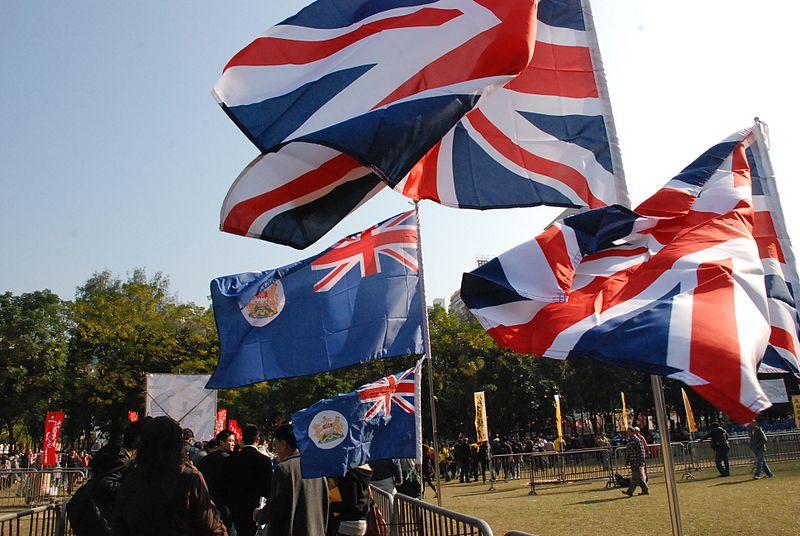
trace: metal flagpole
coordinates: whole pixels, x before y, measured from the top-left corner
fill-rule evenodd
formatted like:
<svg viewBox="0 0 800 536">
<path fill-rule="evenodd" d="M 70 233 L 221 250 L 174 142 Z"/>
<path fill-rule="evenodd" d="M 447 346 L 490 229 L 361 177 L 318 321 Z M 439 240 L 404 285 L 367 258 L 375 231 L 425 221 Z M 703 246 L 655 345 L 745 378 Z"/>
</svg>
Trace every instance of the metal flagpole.
<svg viewBox="0 0 800 536">
<path fill-rule="evenodd" d="M 670 514 L 673 536 L 683 536 L 680 509 L 677 492 L 677 487 L 671 450 L 669 429 L 667 423 L 666 408 L 661 377 L 656 375 L 651 375 L 651 383 L 653 392 L 662 453 Z"/>
<path fill-rule="evenodd" d="M 417 223 L 417 251 L 423 322 L 423 343 L 428 365 L 428 377 L 429 401 L 431 414 L 434 457 L 433 463 L 436 482 L 436 496 L 438 506 L 442 506 L 441 479 L 440 477 L 439 458 L 439 446 L 433 380 L 433 365 L 431 351 L 428 314 L 424 280 L 424 274 L 421 229 L 419 207 L 419 202 L 415 200 L 414 204 Z M 422 488 L 424 493 L 425 482 L 422 482 Z"/>
</svg>

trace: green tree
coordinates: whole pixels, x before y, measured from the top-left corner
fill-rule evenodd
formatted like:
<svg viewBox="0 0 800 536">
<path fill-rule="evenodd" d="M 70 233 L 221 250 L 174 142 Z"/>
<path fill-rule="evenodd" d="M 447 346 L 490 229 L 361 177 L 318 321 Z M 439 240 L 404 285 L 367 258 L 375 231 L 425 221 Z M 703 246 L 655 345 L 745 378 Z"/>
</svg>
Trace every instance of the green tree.
<svg viewBox="0 0 800 536">
<path fill-rule="evenodd" d="M 72 332 L 67 383 L 70 393 L 69 414 L 72 418 L 64 430 L 75 438 L 83 433 L 86 438 L 95 426 L 108 429 L 121 421 L 129 410 L 142 410 L 144 406 L 145 373 L 205 373 L 211 370 L 216 360 L 216 335 L 210 311 L 191 304 L 180 304 L 169 292 L 169 280 L 160 273 L 148 278 L 144 270 L 135 270 L 127 280 L 116 279 L 107 271 L 94 274 L 77 292 L 73 310 L 75 324 Z"/>
<path fill-rule="evenodd" d="M 36 443 L 43 434 L 46 411 L 59 410 L 62 402 L 60 385 L 64 374 L 69 323 L 69 304 L 48 290 L 41 290 L 16 296 L 9 292 L 0 295 L 0 355 L 2 359 L 0 370 L 0 420 L 10 443 L 16 443 L 19 425 L 23 425 L 29 437 Z"/>
</svg>

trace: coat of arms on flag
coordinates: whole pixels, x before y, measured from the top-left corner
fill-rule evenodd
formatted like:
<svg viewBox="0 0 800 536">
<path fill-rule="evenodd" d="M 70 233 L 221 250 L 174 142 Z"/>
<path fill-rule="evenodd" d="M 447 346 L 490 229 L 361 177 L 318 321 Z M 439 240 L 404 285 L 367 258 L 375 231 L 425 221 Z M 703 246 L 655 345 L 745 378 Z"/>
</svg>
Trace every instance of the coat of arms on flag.
<svg viewBox="0 0 800 536">
<path fill-rule="evenodd" d="M 324 476 L 343 476 L 349 469 L 377 459 L 400 458 L 412 458 L 416 456 L 417 388 L 419 366 L 391 375 L 360 387 L 353 392 L 322 400 L 292 416 L 293 429 L 302 455 L 301 459 L 303 478 Z"/>
</svg>

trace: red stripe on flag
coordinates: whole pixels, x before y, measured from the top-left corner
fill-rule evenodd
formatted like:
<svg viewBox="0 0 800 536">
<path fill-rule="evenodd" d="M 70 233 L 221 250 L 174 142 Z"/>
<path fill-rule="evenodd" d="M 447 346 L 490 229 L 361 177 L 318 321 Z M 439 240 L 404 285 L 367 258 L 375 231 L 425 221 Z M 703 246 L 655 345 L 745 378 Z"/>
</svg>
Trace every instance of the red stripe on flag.
<svg viewBox="0 0 800 536">
<path fill-rule="evenodd" d="M 553 225 L 535 238 L 549 266 L 561 289 L 565 293 L 569 293 L 571 287 L 574 274 L 574 268 L 562 230 L 559 226 Z"/>
<path fill-rule="evenodd" d="M 549 160 L 528 151 L 510 139 L 483 114 L 480 109 L 474 109 L 468 116 L 469 121 L 488 143 L 509 160 L 529 171 L 558 180 L 573 190 L 586 204 L 590 208 L 597 208 L 605 206 L 604 202 L 591 193 L 586 178 L 576 170 L 562 163 Z"/>
<path fill-rule="evenodd" d="M 437 188 L 438 170 L 438 164 L 441 148 L 441 142 L 439 142 L 418 162 L 417 162 L 409 173 L 403 188 L 403 195 L 415 200 L 428 199 L 436 202 L 441 203 Z"/>
<path fill-rule="evenodd" d="M 345 154 L 341 154 L 326 162 L 318 168 L 308 172 L 274 189 L 241 202 L 234 206 L 225 218 L 221 230 L 234 234 L 245 235 L 255 219 L 265 212 L 334 184 L 354 169 L 359 168 L 361 164 Z"/>
<path fill-rule="evenodd" d="M 620 249 L 613 249 L 601 251 L 584 256 L 581 262 L 585 263 L 611 257 L 617 258 L 634 257 L 642 255 L 648 251 L 646 247 L 638 247 L 626 250 Z"/>
<path fill-rule="evenodd" d="M 784 349 L 792 353 L 796 357 L 798 356 L 796 348 L 794 344 L 794 338 L 792 334 L 781 328 L 773 325 L 771 328 L 771 333 L 769 343 L 773 346 Z"/>
<path fill-rule="evenodd" d="M 732 153 L 732 164 L 733 182 L 735 188 L 742 187 L 752 188 L 751 173 L 745 150 L 743 143 L 740 143 Z"/>
<path fill-rule="evenodd" d="M 530 64 L 521 74 L 504 86 L 510 90 L 528 94 L 549 95 L 573 98 L 596 98 L 599 97 L 589 48 L 581 47 L 556 45 L 537 41 L 534 54 Z"/>
<path fill-rule="evenodd" d="M 696 200 L 696 196 L 686 191 L 668 188 L 663 188 L 639 205 L 635 210 L 636 213 L 644 216 L 650 216 L 664 218 L 676 217 L 687 213 Z"/>
<path fill-rule="evenodd" d="M 373 108 L 378 108 L 429 89 L 444 87 L 470 80 L 507 75 L 517 75 L 528 65 L 535 45 L 536 9 L 529 1 L 499 2 L 495 0 L 474 0 L 479 4 L 495 13 L 500 22 L 495 26 L 481 33 L 432 62 L 393 91 Z"/>
<path fill-rule="evenodd" d="M 697 286 L 693 291 L 692 314 L 692 332 L 690 348 L 690 372 L 708 381 L 710 385 L 699 386 L 698 392 L 718 407 L 722 408 L 733 418 L 742 417 L 730 413 L 745 410 L 738 397 L 741 389 L 741 350 L 739 345 L 735 303 L 732 260 L 728 259 L 697 266 Z M 732 400 L 731 394 L 735 394 L 737 398 Z M 731 410 L 737 406 L 741 410 Z"/>
<path fill-rule="evenodd" d="M 785 263 L 785 259 L 783 254 L 782 249 L 777 237 L 773 220 L 770 212 L 764 211 L 757 211 L 754 216 L 754 228 L 753 232 L 759 252 L 760 259 L 765 259 L 769 258 L 776 259 L 781 263 Z"/>
<path fill-rule="evenodd" d="M 307 64 L 328 57 L 361 40 L 384 31 L 406 28 L 440 26 L 462 15 L 462 11 L 450 9 L 423 8 L 416 12 L 406 15 L 388 18 L 365 24 L 347 34 L 329 40 L 319 41 L 309 41 L 293 40 L 274 37 L 262 37 L 257 39 L 234 56 L 225 67 L 223 71 L 235 66 L 268 66 L 292 64 Z"/>
</svg>

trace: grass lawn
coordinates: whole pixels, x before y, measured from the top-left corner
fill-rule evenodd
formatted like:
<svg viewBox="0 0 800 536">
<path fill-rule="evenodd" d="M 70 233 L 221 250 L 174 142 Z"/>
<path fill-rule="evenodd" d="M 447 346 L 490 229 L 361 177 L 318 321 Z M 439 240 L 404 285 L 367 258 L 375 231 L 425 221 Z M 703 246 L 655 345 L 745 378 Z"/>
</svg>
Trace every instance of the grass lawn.
<svg viewBox="0 0 800 536">
<path fill-rule="evenodd" d="M 651 495 L 626 497 L 619 488 L 606 489 L 603 481 L 536 488 L 538 495 L 529 497 L 525 480 L 497 483 L 495 492 L 487 492 L 488 484 L 443 483 L 443 507 L 487 520 L 496 536 L 501 536 L 510 530 L 520 530 L 541 536 L 606 535 L 672 535 L 664 476 L 656 474 L 649 479 Z M 776 477 L 755 481 L 746 467 L 732 468 L 730 477 L 718 478 L 714 468 L 695 473 L 696 480 L 678 481 L 678 491 L 684 535 L 800 535 L 800 518 L 798 514 L 800 483 L 800 462 L 770 463 Z M 433 494 L 428 488 L 426 500 L 434 504 Z"/>
</svg>

